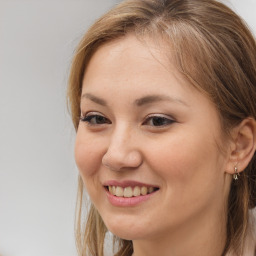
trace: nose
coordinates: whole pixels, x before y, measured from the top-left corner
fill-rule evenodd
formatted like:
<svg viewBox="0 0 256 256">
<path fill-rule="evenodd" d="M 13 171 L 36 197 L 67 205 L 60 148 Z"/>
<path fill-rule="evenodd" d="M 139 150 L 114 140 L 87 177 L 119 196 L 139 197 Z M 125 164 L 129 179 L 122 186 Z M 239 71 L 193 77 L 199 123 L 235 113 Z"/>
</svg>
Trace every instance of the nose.
<svg viewBox="0 0 256 256">
<path fill-rule="evenodd" d="M 142 163 L 142 155 L 138 147 L 138 138 L 136 138 L 132 132 L 127 129 L 123 129 L 121 128 L 113 132 L 110 138 L 108 147 L 106 152 L 103 156 L 102 160 L 102 164 L 108 168 L 113 171 L 120 171 L 124 170 L 135 169 L 139 167 Z"/>
</svg>

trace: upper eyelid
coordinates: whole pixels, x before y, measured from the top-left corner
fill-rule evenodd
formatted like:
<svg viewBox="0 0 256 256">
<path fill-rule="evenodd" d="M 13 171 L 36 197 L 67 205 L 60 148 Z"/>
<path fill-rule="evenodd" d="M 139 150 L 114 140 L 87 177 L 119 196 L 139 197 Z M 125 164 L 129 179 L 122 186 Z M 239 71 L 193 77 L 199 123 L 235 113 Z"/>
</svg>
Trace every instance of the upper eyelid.
<svg viewBox="0 0 256 256">
<path fill-rule="evenodd" d="M 80 114 L 81 117 L 91 116 L 96 115 L 102 116 L 107 118 L 105 115 L 97 111 L 88 111 L 84 113 L 82 111 Z"/>
<path fill-rule="evenodd" d="M 146 116 L 145 119 L 146 120 L 149 118 L 155 117 L 159 117 L 167 119 L 174 121 L 175 121 L 175 117 L 174 119 L 172 116 L 164 114 L 150 114 Z"/>
<path fill-rule="evenodd" d="M 85 113 L 82 113 L 81 111 L 80 115 L 80 119 L 85 119 L 86 117 L 95 116 L 101 116 L 109 120 L 110 119 L 103 114 L 99 112 L 93 111 L 89 111 Z"/>
</svg>

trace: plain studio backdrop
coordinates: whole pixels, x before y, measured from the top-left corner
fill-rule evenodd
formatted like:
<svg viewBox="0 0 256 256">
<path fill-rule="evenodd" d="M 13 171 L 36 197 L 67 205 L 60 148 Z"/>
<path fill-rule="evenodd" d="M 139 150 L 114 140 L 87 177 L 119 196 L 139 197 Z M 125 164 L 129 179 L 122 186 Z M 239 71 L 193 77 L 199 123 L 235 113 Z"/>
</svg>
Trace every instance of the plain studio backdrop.
<svg viewBox="0 0 256 256">
<path fill-rule="evenodd" d="M 75 165 L 73 154 L 73 147 L 75 135 L 66 106 L 66 90 L 69 68 L 75 47 L 90 24 L 100 15 L 119 1 L 115 0 L 5 0 L 0 0 L 0 256 L 67 256 L 76 255 L 74 236 L 74 213 L 76 196 L 77 176 L 78 172 Z M 232 0 L 224 1 L 242 16 L 256 35 L 256 0 Z"/>
</svg>

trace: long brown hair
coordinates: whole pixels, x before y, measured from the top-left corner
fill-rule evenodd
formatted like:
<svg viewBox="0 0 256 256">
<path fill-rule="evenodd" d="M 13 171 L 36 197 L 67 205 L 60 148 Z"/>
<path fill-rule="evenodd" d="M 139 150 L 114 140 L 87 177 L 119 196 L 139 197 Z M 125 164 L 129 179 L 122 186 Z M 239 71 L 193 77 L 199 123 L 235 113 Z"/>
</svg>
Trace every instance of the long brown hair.
<svg viewBox="0 0 256 256">
<path fill-rule="evenodd" d="M 251 117 L 256 119 L 256 43 L 251 33 L 240 17 L 222 3 L 214 0 L 128 0 L 118 5 L 94 23 L 82 39 L 76 51 L 72 64 L 69 81 L 68 94 L 68 99 L 74 125 L 76 130 L 78 128 L 80 113 L 80 100 L 84 73 L 87 65 L 94 52 L 102 45 L 107 42 L 124 36 L 128 33 L 134 33 L 137 37 L 142 39 L 149 35 L 152 39 L 163 38 L 170 46 L 170 54 L 174 59 L 179 70 L 194 86 L 209 97 L 215 105 L 220 115 L 223 130 L 227 135 L 231 128 L 240 123 L 244 118 Z M 256 206 L 256 157 L 254 153 L 253 159 L 239 178 L 239 182 L 231 184 L 228 202 L 227 225 L 227 239 L 223 255 L 230 250 L 242 255 L 246 236 L 249 225 L 249 210 Z M 90 205 L 90 209 L 84 224 L 83 204 L 84 186 L 80 176 L 79 178 L 76 223 L 77 246 L 80 256 L 88 255 L 103 256 L 104 241 L 107 230 L 99 214 L 93 205 Z M 114 237 L 115 243 L 119 245 L 117 255 L 131 255 L 133 250 L 132 242 Z"/>
</svg>

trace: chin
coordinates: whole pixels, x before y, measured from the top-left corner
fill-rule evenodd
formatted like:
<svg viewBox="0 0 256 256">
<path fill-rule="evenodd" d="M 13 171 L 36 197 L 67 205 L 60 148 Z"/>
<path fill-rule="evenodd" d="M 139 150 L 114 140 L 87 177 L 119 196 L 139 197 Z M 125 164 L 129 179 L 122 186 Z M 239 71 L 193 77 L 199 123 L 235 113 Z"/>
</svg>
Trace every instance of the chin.
<svg viewBox="0 0 256 256">
<path fill-rule="evenodd" d="M 116 229 L 110 229 L 112 228 L 108 229 L 111 233 L 120 238 L 126 240 L 138 240 L 144 238 L 145 236 L 139 233 L 138 233 L 134 230 L 126 230 L 118 228 Z"/>
<path fill-rule="evenodd" d="M 145 228 L 137 223 L 129 223 L 128 221 L 120 220 L 106 220 L 108 221 L 103 220 L 108 230 L 115 235 L 120 238 L 127 240 L 132 240 L 141 239 L 145 237 L 147 232 L 148 232 L 148 228 Z"/>
</svg>

